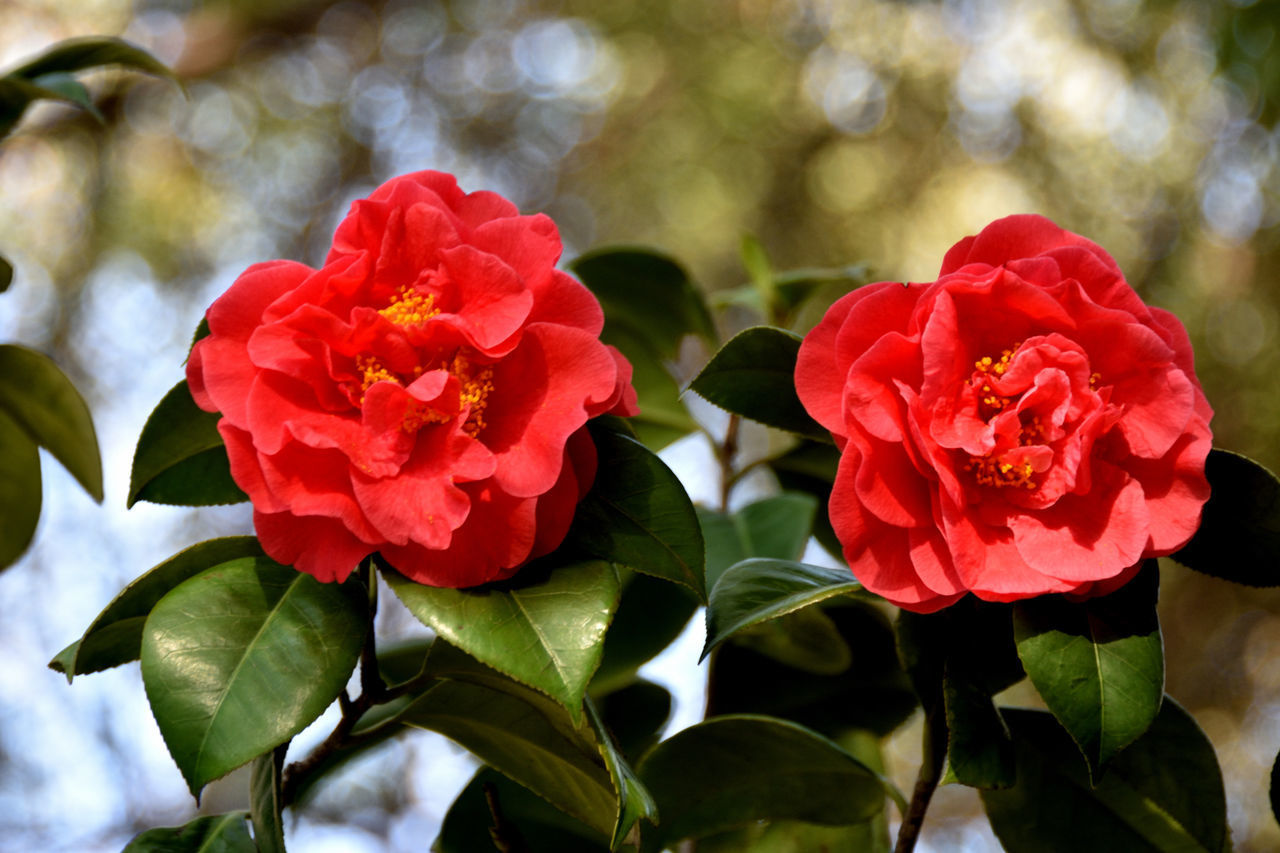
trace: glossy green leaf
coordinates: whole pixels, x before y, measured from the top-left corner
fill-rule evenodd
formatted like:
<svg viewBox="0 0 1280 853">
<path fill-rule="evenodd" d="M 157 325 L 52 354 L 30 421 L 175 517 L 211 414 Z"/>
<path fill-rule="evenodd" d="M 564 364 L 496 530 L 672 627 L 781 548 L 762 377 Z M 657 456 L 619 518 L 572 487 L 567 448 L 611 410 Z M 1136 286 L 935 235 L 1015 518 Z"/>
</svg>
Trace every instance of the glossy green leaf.
<svg viewBox="0 0 1280 853">
<path fill-rule="evenodd" d="M 214 566 L 242 557 L 265 556 L 255 536 L 215 538 L 192 546 L 159 564 L 126 586 L 93 621 L 80 639 L 72 643 L 49 663 L 51 669 L 66 674 L 69 683 L 73 676 L 96 672 L 138 659 L 144 624 L 153 607 L 164 595 L 184 581 Z"/>
<path fill-rule="evenodd" d="M 101 502 L 103 496 L 102 471 L 97 437 L 87 405 L 72 383 L 48 357 L 19 345 L 0 345 L 0 408 L 22 427 L 31 439 L 51 453 L 96 501 Z"/>
<path fill-rule="evenodd" d="M 664 843 L 706 835 L 759 820 L 792 819 L 829 825 L 865 822 L 884 810 L 886 791 L 878 775 L 829 739 L 799 725 L 774 718 L 744 715 L 716 717 L 681 731 L 652 750 L 642 760 L 637 771 L 656 799 L 661 819 L 657 831 Z"/>
<path fill-rule="evenodd" d="M 573 719 L 562 705 L 445 645 L 437 642 L 427 666 L 443 678 L 417 699 L 398 719 L 405 724 L 436 731 L 460 744 L 487 764 L 526 787 L 608 839 L 614 834 L 619 808 L 611 777 L 589 721 Z"/>
<path fill-rule="evenodd" d="M 168 827 L 149 829 L 139 834 L 125 847 L 122 853 L 260 853 L 249 833 L 246 812 L 238 811 L 232 813 L 200 817 L 180 827 Z"/>
<path fill-rule="evenodd" d="M 281 791 L 283 764 L 288 747 L 287 742 L 255 758 L 251 768 L 250 789 L 250 816 L 259 853 L 285 853 L 285 846 L 282 813 L 283 805 Z"/>
<path fill-rule="evenodd" d="M 587 715 L 604 759 L 619 804 L 610 848 L 616 850 L 625 841 L 639 845 L 639 821 L 643 819 L 655 825 L 659 818 L 656 802 L 614 743 L 612 738 L 593 702 L 588 698 L 586 702 Z"/>
<path fill-rule="evenodd" d="M 637 441 L 592 422 L 591 432 L 599 456 L 598 470 L 591 490 L 579 505 L 565 545 L 636 571 L 682 584 L 704 599 L 704 544 L 697 514 L 677 476 L 653 453 Z"/>
<path fill-rule="evenodd" d="M 790 561 L 761 558 L 751 558 L 729 568 L 722 574 L 711 593 L 706 613 L 707 635 L 702 657 L 735 633 L 835 596 L 856 592 L 862 588 L 846 569 L 832 569 Z"/>
<path fill-rule="evenodd" d="M 767 557 L 782 560 L 797 560 L 802 556 L 812 531 L 819 500 L 814 496 L 796 492 L 784 492 L 752 503 L 729 515 L 702 507 L 697 510 L 707 548 L 707 589 L 713 588 L 723 571 L 731 565 L 751 557 Z"/>
<path fill-rule="evenodd" d="M 696 596 L 685 587 L 639 573 L 624 572 L 621 598 L 617 611 L 605 637 L 602 660 L 590 684 L 591 695 L 598 698 L 631 682 L 637 670 L 677 639 L 699 606 Z"/>
<path fill-rule="evenodd" d="M 794 372 L 801 339 L 798 335 L 776 327 L 758 326 L 742 331 L 723 346 L 690 384 L 691 389 L 712 403 L 728 411 L 767 425 L 819 440 L 830 440 L 830 433 L 809 416 L 798 398 L 795 388 Z"/>
<path fill-rule="evenodd" d="M 28 548 L 36 532 L 42 504 L 42 481 L 39 455 L 37 447 L 28 434 L 4 409 L 0 408 L 0 570 L 14 563 Z"/>
<path fill-rule="evenodd" d="M 700 292 L 683 269 L 672 259 L 657 252 L 635 248 L 605 248 L 583 255 L 571 264 L 571 269 L 600 300 L 606 318 L 601 340 L 618 348 L 632 364 L 640 414 L 632 419 L 641 440 L 656 450 L 698 428 L 679 398 L 681 389 L 665 365 L 678 362 L 681 343 L 688 334 L 700 337 L 712 344 L 715 340 L 714 328 Z"/>
<path fill-rule="evenodd" d="M 705 574 L 707 589 L 713 589 L 716 582 L 727 568 L 752 556 L 747 553 L 735 520 L 733 516 L 699 505 L 696 509 L 705 545 Z"/>
<path fill-rule="evenodd" d="M 1172 555 L 1173 559 L 1199 572 L 1250 586 L 1261 587 L 1280 586 L 1280 479 L 1262 465 L 1242 455 L 1214 448 L 1206 460 L 1206 472 L 1212 492 L 1203 510 L 1200 528 L 1187 545 Z"/>
<path fill-rule="evenodd" d="M 489 798 L 495 803 L 502 822 L 499 835 L 512 849 L 528 853 L 603 853 L 609 849 L 608 838 L 560 811 L 525 787 L 510 780 L 493 769 L 481 768 L 451 806 L 444 818 L 439 835 L 432 848 L 439 853 L 476 853 L 495 849 L 492 832 L 497 826 Z"/>
<path fill-rule="evenodd" d="M 551 567 L 540 563 L 525 567 L 509 582 L 467 589 L 436 588 L 416 583 L 387 568 L 382 575 L 407 608 L 441 637 L 487 665 L 550 696 L 570 710 L 575 717 L 580 714 L 587 685 L 600 662 L 605 634 L 618 605 L 620 592 L 616 569 L 603 561 L 592 560 Z"/>
<path fill-rule="evenodd" d="M 113 65 L 174 80 L 178 79 L 170 69 L 143 49 L 119 38 L 99 36 L 63 40 L 37 57 L 14 69 L 11 73 L 32 80 L 56 72 L 69 72 L 104 66 Z"/>
<path fill-rule="evenodd" d="M 692 334 L 711 342 L 716 338 L 714 326 L 699 290 L 682 267 L 670 257 L 652 250 L 628 247 L 607 247 L 584 254 L 570 264 L 570 268 L 600 300 L 607 322 L 601 338 L 610 344 L 613 327 L 629 327 L 656 352 L 661 359 L 675 360 L 684 336 Z"/>
<path fill-rule="evenodd" d="M 202 411 L 192 399 L 184 379 L 168 392 L 150 415 L 140 435 L 133 461 L 127 506 L 131 506 L 139 500 L 172 505 L 197 506 L 237 503 L 248 499 L 232 478 L 223 440 L 216 427 L 221 415 Z"/>
<path fill-rule="evenodd" d="M 1147 729 L 1160 708 L 1164 684 L 1163 647 L 1156 611 L 1159 577 L 1152 559 L 1139 575 L 1111 595 L 1074 603 L 1054 595 L 1021 602 L 1014 607 L 1014 630 L 1020 660 L 1045 703 L 1078 744 L 1096 778 L 1109 761 Z"/>
<path fill-rule="evenodd" d="M 356 577 L 343 584 L 322 584 L 310 576 L 262 557 L 236 559 L 208 569 L 174 588 L 155 605 L 145 623 L 141 648 L 142 675 L 149 702 L 167 746 L 193 794 L 198 795 L 204 785 L 291 738 L 323 712 L 345 686 L 359 656 L 367 624 L 367 595 Z"/>
<path fill-rule="evenodd" d="M 708 715 L 738 713 L 764 714 L 789 719 L 838 740 L 854 730 L 866 730 L 881 736 L 888 735 L 909 718 L 919 705 L 896 653 L 893 630 L 883 612 L 874 605 L 850 599 L 832 599 L 822 609 L 853 653 L 852 664 L 843 672 L 832 675 L 818 675 L 788 666 L 733 642 L 722 645 L 711 659 L 708 695 Z"/>
<path fill-rule="evenodd" d="M 7 258 L 0 256 L 0 293 L 6 292 L 9 288 L 12 282 L 14 275 L 14 269 L 11 263 Z"/>
<path fill-rule="evenodd" d="M 1008 853 L 1051 850 L 1061 853 L 1095 853 L 1114 850 L 1135 853 L 1222 853 L 1230 849 L 1223 782 L 1213 747 L 1192 718 L 1171 699 L 1166 698 L 1157 718 L 1145 734 L 1118 756 L 1094 788 L 1085 764 L 1074 745 L 1050 715 L 1039 711 L 1006 709 L 1004 713 L 1014 737 L 1017 754 L 1017 785 L 1009 789 L 982 791 L 982 799 L 996 834 Z"/>
</svg>

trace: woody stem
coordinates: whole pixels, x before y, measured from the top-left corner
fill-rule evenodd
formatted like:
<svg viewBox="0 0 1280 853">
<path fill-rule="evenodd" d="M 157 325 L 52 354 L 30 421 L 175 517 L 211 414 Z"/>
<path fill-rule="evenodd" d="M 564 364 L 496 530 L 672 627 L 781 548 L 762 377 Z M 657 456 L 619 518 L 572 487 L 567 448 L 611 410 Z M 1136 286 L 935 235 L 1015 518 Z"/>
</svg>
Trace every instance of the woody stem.
<svg viewBox="0 0 1280 853">
<path fill-rule="evenodd" d="M 948 734 L 945 712 L 941 703 L 939 702 L 927 711 L 923 735 L 922 761 L 910 802 L 901 824 L 894 853 L 911 853 L 916 845 L 930 801 L 941 778 L 947 752 Z"/>
</svg>

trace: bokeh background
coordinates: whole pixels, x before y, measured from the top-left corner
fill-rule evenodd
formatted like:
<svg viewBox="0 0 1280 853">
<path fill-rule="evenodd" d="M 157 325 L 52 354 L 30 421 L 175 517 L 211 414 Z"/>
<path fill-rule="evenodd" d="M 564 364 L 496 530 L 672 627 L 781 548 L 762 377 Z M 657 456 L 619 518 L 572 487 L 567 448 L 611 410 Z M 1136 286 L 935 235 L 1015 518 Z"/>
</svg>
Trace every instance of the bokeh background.
<svg viewBox="0 0 1280 853">
<path fill-rule="evenodd" d="M 249 529 L 244 507 L 195 511 L 149 506 L 123 510 L 133 444 L 149 410 L 178 378 L 187 343 L 204 308 L 251 262 L 280 257 L 318 263 L 346 206 L 390 176 L 427 167 L 456 173 L 465 189 L 492 189 L 559 222 L 569 258 L 601 243 L 648 243 L 674 253 L 709 291 L 743 282 L 738 252 L 743 234 L 757 235 L 778 268 L 868 263 L 875 278 L 932 280 L 947 246 L 1003 214 L 1037 211 L 1109 248 L 1144 299 L 1178 313 L 1195 341 L 1198 372 L 1214 407 L 1216 444 L 1280 466 L 1280 297 L 1275 284 L 1280 268 L 1280 13 L 1272 3 L 1153 0 L 635 0 L 457 0 L 450 2 L 275 0 L 6 0 L 0 7 L 0 64 L 12 65 L 62 37 L 119 34 L 151 50 L 186 79 L 187 95 L 162 81 L 108 71 L 87 78 L 106 119 L 43 105 L 0 150 L 0 249 L 18 268 L 14 287 L 0 298 L 0 337 L 51 353 L 88 397 L 103 445 L 108 499 L 97 507 L 49 460 L 44 515 L 34 548 L 0 582 L 0 849 L 57 851 L 117 850 L 140 829 L 186 821 L 195 809 L 151 722 L 136 666 L 79 679 L 72 687 L 43 667 L 127 581 L 189 542 Z M 1280 832 L 1267 807 L 1267 776 L 1280 742 L 1280 596 L 1189 574 L 1168 563 L 1161 596 L 1171 694 L 1194 713 L 1214 742 L 1225 770 L 1233 835 L 1239 850 L 1280 849 Z M 290 826 L 293 850 L 424 850 L 471 765 L 463 752 L 425 733 L 375 755 Z M 969 791 L 942 790 L 921 844 L 930 850 L 997 849 Z M 677 726 L 698 718 L 697 626 L 659 667 L 683 691 Z M 669 450 L 697 498 L 709 495 L 696 446 Z M 899 784 L 909 788 L 914 731 L 895 744 Z M 236 807 L 234 785 L 210 790 L 204 808 Z"/>
</svg>

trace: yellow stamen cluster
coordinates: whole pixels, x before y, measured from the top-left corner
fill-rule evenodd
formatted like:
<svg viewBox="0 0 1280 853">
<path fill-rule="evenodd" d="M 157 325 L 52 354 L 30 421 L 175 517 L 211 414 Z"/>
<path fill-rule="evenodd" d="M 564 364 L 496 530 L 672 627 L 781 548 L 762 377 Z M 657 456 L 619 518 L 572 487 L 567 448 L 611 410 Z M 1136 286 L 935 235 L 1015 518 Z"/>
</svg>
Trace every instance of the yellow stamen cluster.
<svg viewBox="0 0 1280 853">
<path fill-rule="evenodd" d="M 460 353 L 455 356 L 449 369 L 452 374 L 458 377 L 461 383 L 460 404 L 466 404 L 471 408 L 462 429 L 474 438 L 487 425 L 484 416 L 488 396 L 494 387 L 492 382 L 493 370 L 487 367 L 474 370 L 465 356 Z"/>
<path fill-rule="evenodd" d="M 1008 349 L 1003 350 L 998 360 L 990 356 L 984 356 L 974 362 L 974 367 L 979 373 L 993 376 L 999 378 L 1007 371 L 1010 361 L 1022 342 L 1018 342 Z M 997 395 L 985 380 L 980 380 L 975 377 L 975 382 L 983 381 L 982 390 L 983 396 L 981 400 L 982 404 L 988 408 L 997 412 L 1002 410 L 1011 402 L 1010 398 Z"/>
<path fill-rule="evenodd" d="M 420 325 L 441 312 L 434 305 L 434 295 L 421 292 L 411 285 L 406 285 L 399 290 L 391 303 L 379 311 L 381 315 L 396 325 L 405 326 Z"/>
<path fill-rule="evenodd" d="M 357 369 L 361 371 L 360 403 L 363 403 L 364 395 L 373 384 L 379 381 L 389 381 L 400 385 L 400 380 L 372 355 L 358 355 L 355 360 Z"/>
<path fill-rule="evenodd" d="M 965 469 L 974 473 L 975 480 L 981 485 L 995 487 L 1016 487 L 1031 490 L 1038 488 L 1038 484 L 1033 480 L 1034 470 L 1030 463 L 1025 461 L 1020 464 L 999 462 L 988 455 L 981 457 L 972 457 Z"/>
</svg>

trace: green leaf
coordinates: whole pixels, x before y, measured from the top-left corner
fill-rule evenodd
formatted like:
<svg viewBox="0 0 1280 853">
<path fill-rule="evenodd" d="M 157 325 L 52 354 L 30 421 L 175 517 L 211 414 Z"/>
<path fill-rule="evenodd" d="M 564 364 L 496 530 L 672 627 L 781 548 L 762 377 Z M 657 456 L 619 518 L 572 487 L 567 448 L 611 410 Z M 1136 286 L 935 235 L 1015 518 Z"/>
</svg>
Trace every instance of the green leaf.
<svg viewBox="0 0 1280 853">
<path fill-rule="evenodd" d="M 648 752 L 637 770 L 656 800 L 661 818 L 657 833 L 664 843 L 706 835 L 759 820 L 792 819 L 830 825 L 865 822 L 883 811 L 886 791 L 878 775 L 832 741 L 804 727 L 778 719 L 745 715 L 716 717 L 683 730 Z"/>
<path fill-rule="evenodd" d="M 776 327 L 758 326 L 744 330 L 724 345 L 690 384 L 691 389 L 712 403 L 728 411 L 761 423 L 822 441 L 830 441 L 830 434 L 806 412 L 796 393 L 794 375 L 801 337 L 791 332 Z"/>
<path fill-rule="evenodd" d="M 570 265 L 571 269 L 600 300 L 606 318 L 601 340 L 618 348 L 631 363 L 634 371 L 632 382 L 636 390 L 641 414 L 632 419 L 641 439 L 656 450 L 698 428 L 680 400 L 680 388 L 666 366 L 677 363 L 682 342 L 689 335 L 699 336 L 714 346 L 715 329 L 700 292 L 683 268 L 669 257 L 653 251 L 635 248 L 605 248 L 583 255 Z"/>
<path fill-rule="evenodd" d="M 14 274 L 14 268 L 7 258 L 0 256 L 0 293 L 6 292 L 9 288 L 12 282 Z"/>
<path fill-rule="evenodd" d="M 612 344 L 611 335 L 616 327 L 628 327 L 662 359 L 672 361 L 676 359 L 684 336 L 693 334 L 713 343 L 716 339 L 715 329 L 701 293 L 683 268 L 669 256 L 648 249 L 625 247 L 607 247 L 584 254 L 570 264 L 570 268 L 599 299 L 604 310 L 606 323 L 601 339 Z"/>
<path fill-rule="evenodd" d="M 167 393 L 150 415 L 140 435 L 133 461 L 128 501 L 129 508 L 140 500 L 172 505 L 199 506 L 236 503 L 249 499 L 232 479 L 224 442 L 216 427 L 221 415 L 202 411 L 193 400 L 184 379 Z"/>
<path fill-rule="evenodd" d="M 1275 760 L 1270 774 L 1269 797 L 1273 817 L 1280 823 L 1280 753 Z"/>
<path fill-rule="evenodd" d="M 740 247 L 740 259 L 750 279 L 757 297 L 762 316 L 772 322 L 776 287 L 773 269 L 766 250 L 758 238 L 750 234 L 745 234 L 742 239 Z"/>
<path fill-rule="evenodd" d="M 639 833 L 638 822 L 643 819 L 655 825 L 659 818 L 657 806 L 652 796 L 615 745 L 593 702 L 588 698 L 586 702 L 587 714 L 607 767 L 618 801 L 618 809 L 610 849 L 615 850 L 626 840 L 639 845 Z"/>
<path fill-rule="evenodd" d="M 783 560 L 796 560 L 802 556 L 812 531 L 818 499 L 812 495 L 788 492 L 757 501 L 729 515 L 702 507 L 697 510 L 707 548 L 706 584 L 709 591 L 727 567 L 750 557 L 766 557 Z"/>
<path fill-rule="evenodd" d="M 751 558 L 729 568 L 721 576 L 710 595 L 707 610 L 707 638 L 702 654 L 703 659 L 713 649 L 735 633 L 835 596 L 852 593 L 862 588 L 846 569 L 832 569 L 790 561 L 760 558 Z"/>
<path fill-rule="evenodd" d="M 711 660 L 708 714 L 751 713 L 787 718 L 840 741 L 852 730 L 867 730 L 881 736 L 888 735 L 909 718 L 919 705 L 895 652 L 894 633 L 885 615 L 874 605 L 849 599 L 835 599 L 840 605 L 822 607 L 849 649 L 855 650 L 851 667 L 836 675 L 817 675 L 788 666 L 733 642 L 721 646 Z"/>
<path fill-rule="evenodd" d="M 593 699 L 603 723 L 611 734 L 619 749 L 626 755 L 635 756 L 641 755 L 657 741 L 663 727 L 669 719 L 672 707 L 672 695 L 665 687 L 643 679 L 637 679 L 625 686 L 597 700 Z"/>
<path fill-rule="evenodd" d="M 1029 710 L 1004 710 L 1017 750 L 1017 785 L 1009 789 L 980 792 L 993 828 L 1005 849 L 1011 852 L 1053 850 L 1062 853 L 1091 853 L 1114 850 L 1129 853 L 1192 853 L 1222 853 L 1230 849 L 1222 776 L 1212 746 L 1191 717 L 1167 696 L 1158 716 L 1146 733 L 1114 759 L 1107 773 L 1093 788 L 1088 771 L 1071 741 L 1047 713 Z"/>
<path fill-rule="evenodd" d="M 69 683 L 73 676 L 96 672 L 138 659 L 145 621 L 157 602 L 173 588 L 211 567 L 242 557 L 265 556 L 256 537 L 240 536 L 208 540 L 188 548 L 159 564 L 126 586 L 90 624 L 81 639 L 71 644 L 49 663 L 51 669 L 66 674 Z"/>
<path fill-rule="evenodd" d="M 847 671 L 852 662 L 853 652 L 840 635 L 833 622 L 820 607 L 806 607 L 750 627 L 736 633 L 733 638 L 734 642 L 789 666 L 815 675 L 837 675 Z"/>
<path fill-rule="evenodd" d="M 34 100 L 47 99 L 72 102 L 62 92 L 41 86 L 21 76 L 12 73 L 0 78 L 0 139 L 8 135 L 21 119 L 27 108 Z"/>
<path fill-rule="evenodd" d="M 308 575 L 259 556 L 228 561 L 183 582 L 157 602 L 146 622 L 141 645 L 142 676 L 152 710 L 170 752 L 195 796 L 204 785 L 289 739 L 320 715 L 343 689 L 358 659 L 368 622 L 366 591 L 355 576 L 345 584 L 323 584 Z"/>
<path fill-rule="evenodd" d="M 56 72 L 72 72 L 101 66 L 114 65 L 166 78 L 176 82 L 177 78 L 170 69 L 141 48 L 121 39 L 110 37 L 95 36 L 83 38 L 69 39 L 60 42 L 34 59 L 15 69 L 10 73 L 31 80 Z"/>
<path fill-rule="evenodd" d="M 704 543 L 696 511 L 677 477 L 655 454 L 639 442 L 592 422 L 590 428 L 598 456 L 598 470 L 591 490 L 579 505 L 565 545 L 639 572 L 683 584 L 704 600 Z"/>
<path fill-rule="evenodd" d="M 1199 530 L 1184 547 L 1172 555 L 1173 559 L 1199 572 L 1254 587 L 1280 587 L 1280 479 L 1262 465 L 1242 455 L 1214 448 L 1206 460 L 1206 472 L 1212 492 L 1203 512 Z"/>
<path fill-rule="evenodd" d="M 1136 578 L 1112 594 L 1075 604 L 1055 595 L 1019 602 L 1014 608 L 1014 628 L 1019 657 L 1046 705 L 1080 747 L 1096 780 L 1107 763 L 1148 728 L 1160 708 L 1164 678 L 1162 641 L 1156 611 L 1159 576 L 1153 559 Z"/>
<path fill-rule="evenodd" d="M 242 810 L 226 814 L 200 817 L 180 827 L 149 829 L 134 837 L 121 853 L 258 853 L 258 849 L 249 834 L 246 819 L 248 814 Z"/>
<path fill-rule="evenodd" d="M 557 700 L 577 719 L 589 680 L 601 661 L 604 635 L 619 603 L 620 591 L 616 569 L 604 561 L 592 560 L 551 567 L 539 562 L 523 568 L 512 581 L 467 589 L 436 588 L 418 584 L 385 567 L 382 575 L 409 611 L 441 637 L 487 665 Z"/>
<path fill-rule="evenodd" d="M 624 572 L 621 598 L 617 611 L 605 637 L 602 660 L 590 684 L 591 696 L 598 698 L 632 681 L 637 670 L 667 647 L 680 635 L 699 605 L 697 598 L 684 587 L 642 574 Z"/>
<path fill-rule="evenodd" d="M 842 546 L 831 525 L 828 508 L 831 493 L 840 456 L 839 452 L 832 444 L 805 440 L 793 450 L 769 462 L 769 466 L 782 488 L 790 492 L 803 492 L 816 498 L 818 502 L 815 514 L 812 534 L 829 553 L 839 558 L 843 554 Z"/>
<path fill-rule="evenodd" d="M 37 528 L 42 502 L 42 481 L 39 455 L 37 447 L 28 434 L 4 409 L 0 407 L 0 570 L 16 562 L 29 546 Z"/>
<path fill-rule="evenodd" d="M 1013 744 L 1007 727 L 989 692 L 978 681 L 948 667 L 943 689 L 948 736 L 948 774 L 950 779 L 972 787 L 985 788 L 1008 788 L 1016 781 L 1015 758 Z"/>
<path fill-rule="evenodd" d="M 19 345 L 0 345 L 0 407 L 24 429 L 32 440 L 49 451 L 97 502 L 103 499 L 102 469 L 97 438 L 87 405 L 72 383 L 48 357 Z"/>
<path fill-rule="evenodd" d="M 488 797 L 492 797 L 503 823 L 499 833 L 504 841 L 510 841 L 510 849 L 531 853 L 602 853 L 608 849 L 608 838 L 565 814 L 523 786 L 511 781 L 490 767 L 481 768 L 451 806 L 444 818 L 440 833 L 432 849 L 440 853 L 472 853 L 495 849 L 492 831 L 497 827 Z"/>
<path fill-rule="evenodd" d="M 250 794 L 250 811 L 254 834 L 259 853 L 285 853 L 281 788 L 283 765 L 288 746 L 287 742 L 254 759 L 251 769 Z"/>
<path fill-rule="evenodd" d="M 505 775 L 528 788 L 607 838 L 613 837 L 619 811 L 618 798 L 590 723 L 583 719 L 573 719 L 562 705 L 480 663 L 439 641 L 434 647 L 427 667 L 442 679 L 415 701 L 399 719 L 406 724 L 435 731 L 450 738 Z"/>
<path fill-rule="evenodd" d="M 86 87 L 69 74 L 64 72 L 51 72 L 37 77 L 32 81 L 38 86 L 58 93 L 63 99 L 84 109 L 92 115 L 100 124 L 105 122 L 102 115 L 94 104 Z"/>
</svg>

